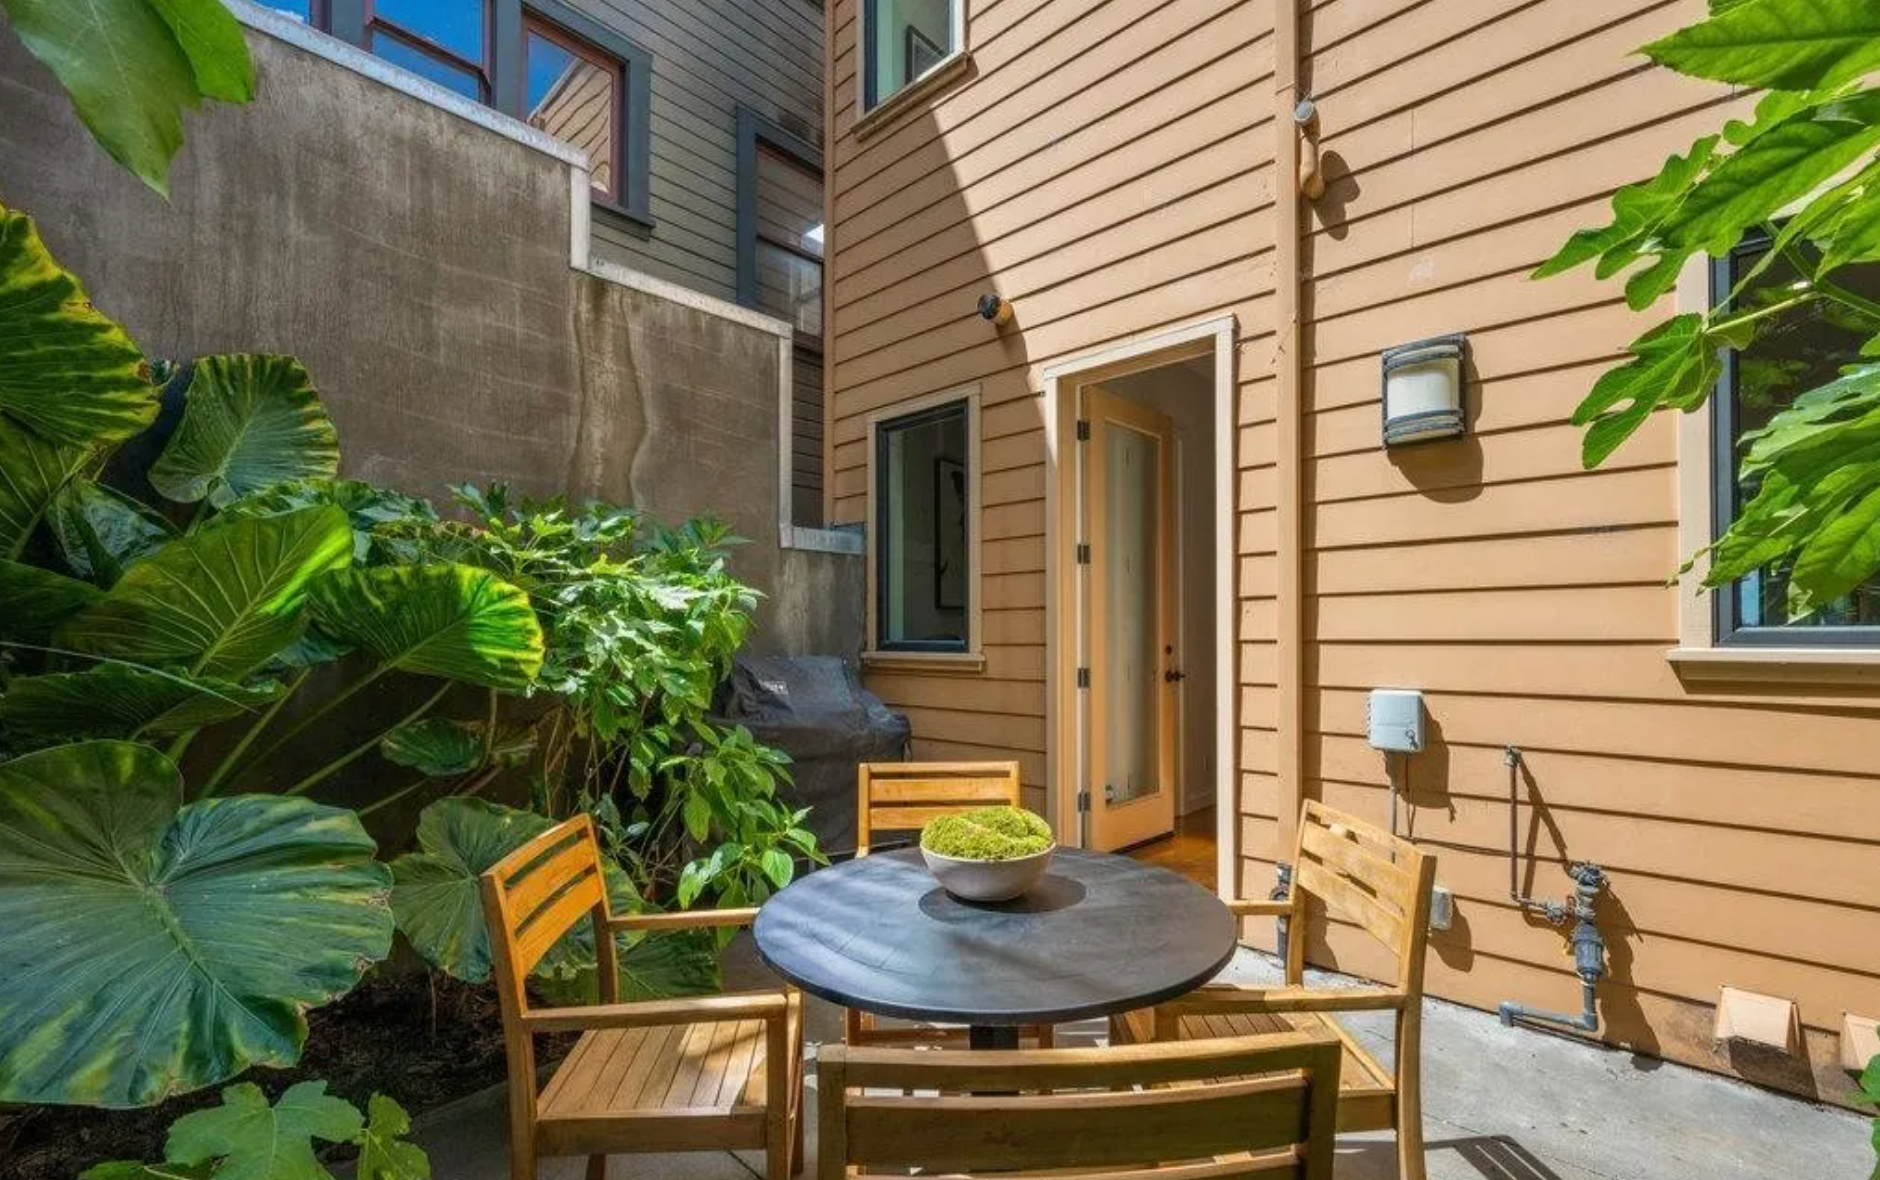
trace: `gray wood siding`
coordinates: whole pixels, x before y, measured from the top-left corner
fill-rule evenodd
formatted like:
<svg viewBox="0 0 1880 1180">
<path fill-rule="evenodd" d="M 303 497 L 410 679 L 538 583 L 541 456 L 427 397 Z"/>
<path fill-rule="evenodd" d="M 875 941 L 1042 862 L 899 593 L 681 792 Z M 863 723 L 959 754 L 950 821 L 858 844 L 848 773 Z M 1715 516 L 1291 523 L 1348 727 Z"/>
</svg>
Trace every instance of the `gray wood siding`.
<svg viewBox="0 0 1880 1180">
<path fill-rule="evenodd" d="M 640 45 L 653 56 L 650 203 L 655 225 L 650 235 L 598 207 L 593 218 L 594 255 L 729 300 L 735 299 L 736 107 L 742 103 L 820 145 L 823 125 L 822 7 L 811 0 L 565 0 L 575 8 Z"/>
</svg>

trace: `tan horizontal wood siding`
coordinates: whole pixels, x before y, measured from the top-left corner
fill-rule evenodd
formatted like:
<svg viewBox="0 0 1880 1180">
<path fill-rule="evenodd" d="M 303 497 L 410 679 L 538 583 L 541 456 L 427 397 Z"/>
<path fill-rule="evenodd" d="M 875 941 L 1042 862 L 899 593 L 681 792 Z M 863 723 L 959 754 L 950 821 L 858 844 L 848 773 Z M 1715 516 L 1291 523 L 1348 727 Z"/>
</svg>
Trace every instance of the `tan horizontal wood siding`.
<svg viewBox="0 0 1880 1180">
<path fill-rule="evenodd" d="M 914 398 L 973 382 L 980 387 L 982 674 L 942 675 L 897 670 L 870 675 L 868 684 L 912 719 L 916 757 L 1016 757 L 1033 806 L 1045 805 L 1045 451 L 1041 392 L 1045 366 L 1152 329 L 1232 312 L 1246 333 L 1263 320 L 1271 288 L 1271 141 L 1263 86 L 1271 77 L 1270 7 L 1262 0 L 1111 0 L 973 0 L 968 5 L 970 72 L 858 139 L 854 132 L 854 1 L 831 4 L 830 293 L 829 501 L 834 522 L 862 521 L 867 512 L 867 417 Z M 1014 304 L 1017 323 L 1001 332 L 974 314 L 976 299 L 990 290 Z"/>
<path fill-rule="evenodd" d="M 1845 1094 L 1845 1077 L 1829 1064 L 1842 1011 L 1880 1014 L 1880 821 L 1871 805 L 1880 693 L 1843 687 L 1684 683 L 1664 657 L 1678 641 L 1678 466 L 1674 422 L 1654 421 L 1599 471 L 1583 472 L 1571 410 L 1650 318 L 1626 310 L 1617 285 L 1581 272 L 1537 284 L 1526 275 L 1575 228 L 1600 221 L 1611 193 L 1747 107 L 1747 99 L 1648 66 L 1632 49 L 1704 14 L 1703 0 L 1329 0 L 1301 5 L 1302 84 L 1317 102 L 1328 193 L 1307 208 L 1301 252 L 1304 732 L 1277 731 L 1280 492 L 1273 355 L 1272 4 L 1267 0 L 969 1 L 969 74 L 859 139 L 853 133 L 853 1 L 832 5 L 830 498 L 838 521 L 864 518 L 867 414 L 964 381 L 982 383 L 985 675 L 875 674 L 869 683 L 912 717 L 920 756 L 1018 756 L 1035 792 L 1045 767 L 1042 366 L 1156 327 L 1225 312 L 1237 316 L 1236 657 L 1241 891 L 1261 896 L 1271 884 L 1281 824 L 1300 792 L 1383 822 L 1389 809 L 1384 761 L 1364 740 L 1365 694 L 1378 685 L 1425 690 L 1434 744 L 1408 764 L 1406 817 L 1457 898 L 1458 921 L 1433 939 L 1429 983 L 1435 993 L 1489 1009 L 1504 999 L 1568 1009 L 1579 995 L 1563 935 L 1508 902 L 1506 744 L 1523 748 L 1530 776 L 1517 815 L 1524 889 L 1561 898 L 1570 860 L 1596 860 L 1612 874 L 1601 920 L 1613 953 L 1601 1005 L 1606 1040 L 1825 1098 Z M 1386 455 L 1380 445 L 1378 353 L 1391 345 L 1450 331 L 1469 333 L 1475 385 L 1469 439 Z M 1772 1062 L 1712 1046 L 1709 1007 L 1724 982 L 1796 999 L 1809 1032 L 1810 1062 Z M 1361 934 L 1337 925 L 1310 932 L 1315 961 L 1362 971 L 1370 961 Z M 1001 334 L 970 314 L 984 290 L 1013 301 L 1017 324 Z M 1283 743 L 1299 742 L 1303 783 L 1280 782 Z"/>
<path fill-rule="evenodd" d="M 1318 107 L 1330 190 L 1307 208 L 1304 246 L 1305 662 L 1304 786 L 1308 795 L 1382 822 L 1389 810 L 1385 762 L 1365 741 L 1365 694 L 1375 686 L 1424 689 L 1433 744 L 1407 763 L 1405 825 L 1439 857 L 1438 882 L 1456 891 L 1458 922 L 1432 937 L 1431 990 L 1488 1009 L 1503 1000 L 1570 1010 L 1579 996 L 1563 932 L 1521 912 L 1508 900 L 1506 744 L 1522 748 L 1527 768 L 1517 820 L 1522 888 L 1556 900 L 1568 893 L 1567 863 L 1594 860 L 1612 875 L 1600 912 L 1612 971 L 1599 990 L 1605 1040 L 1830 1098 L 1846 1081 L 1830 1060 L 1843 1011 L 1879 1012 L 1880 828 L 1868 807 L 1880 698 L 1865 689 L 1684 684 L 1664 656 L 1678 641 L 1679 590 L 1664 583 L 1679 562 L 1675 422 L 1656 419 L 1597 472 L 1582 471 L 1572 407 L 1654 316 L 1629 313 L 1617 285 L 1581 272 L 1539 283 L 1526 276 L 1576 228 L 1601 221 L 1608 196 L 1746 105 L 1720 89 L 1647 66 L 1632 49 L 1704 14 L 1702 0 L 1583 0 L 1518 4 L 1452 1 L 1364 6 L 1378 19 L 1329 39 L 1307 19 L 1303 72 Z M 1469 439 L 1388 454 L 1380 448 L 1378 353 L 1392 345 L 1451 331 L 1467 331 L 1478 382 Z M 1269 882 L 1292 786 L 1277 781 L 1277 744 L 1256 726 L 1273 692 L 1270 653 L 1243 642 L 1242 841 L 1246 880 Z M 1725 983 L 1796 999 L 1809 1032 L 1811 1063 L 1770 1061 L 1712 1046 L 1709 1007 Z M 1314 960 L 1362 971 L 1371 955 L 1353 928 L 1313 931 Z M 1244 577 L 1260 577 L 1268 526 L 1243 528 Z"/>
</svg>

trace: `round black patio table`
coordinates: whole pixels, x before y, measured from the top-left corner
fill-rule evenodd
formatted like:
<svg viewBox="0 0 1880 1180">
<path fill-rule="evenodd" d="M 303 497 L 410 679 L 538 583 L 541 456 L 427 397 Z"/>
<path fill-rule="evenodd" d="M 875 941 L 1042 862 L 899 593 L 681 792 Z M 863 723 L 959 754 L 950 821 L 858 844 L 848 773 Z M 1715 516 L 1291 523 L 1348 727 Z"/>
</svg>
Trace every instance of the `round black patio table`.
<svg viewBox="0 0 1880 1180">
<path fill-rule="evenodd" d="M 1187 993 L 1219 972 L 1235 950 L 1235 922 L 1216 896 L 1175 873 L 1121 856 L 1070 849 L 1057 851 L 1044 878 L 1025 896 L 1003 903 L 970 903 L 946 894 L 927 870 L 916 848 L 866 856 L 810 874 L 769 898 L 756 919 L 754 937 L 761 956 L 773 969 L 804 990 L 832 1002 L 884 1016 L 967 1025 L 974 1048 L 1015 1047 L 1020 1024 L 1071 1022 L 1149 1006 Z"/>
</svg>

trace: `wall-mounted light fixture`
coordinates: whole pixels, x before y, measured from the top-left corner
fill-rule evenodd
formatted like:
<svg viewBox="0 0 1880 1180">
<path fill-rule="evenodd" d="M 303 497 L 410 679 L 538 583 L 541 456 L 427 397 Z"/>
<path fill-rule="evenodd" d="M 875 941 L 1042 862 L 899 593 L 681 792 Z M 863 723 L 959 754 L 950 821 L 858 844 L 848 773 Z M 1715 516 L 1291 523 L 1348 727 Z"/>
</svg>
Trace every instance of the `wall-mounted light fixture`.
<svg viewBox="0 0 1880 1180">
<path fill-rule="evenodd" d="M 1394 347 L 1382 353 L 1382 394 L 1383 440 L 1387 447 L 1456 437 L 1466 433 L 1464 390 L 1465 335 L 1452 334 Z"/>
<path fill-rule="evenodd" d="M 1008 325 L 1013 319 L 1013 306 L 996 294 L 989 293 L 981 296 L 978 301 L 977 312 L 984 319 L 1000 327 Z"/>
</svg>

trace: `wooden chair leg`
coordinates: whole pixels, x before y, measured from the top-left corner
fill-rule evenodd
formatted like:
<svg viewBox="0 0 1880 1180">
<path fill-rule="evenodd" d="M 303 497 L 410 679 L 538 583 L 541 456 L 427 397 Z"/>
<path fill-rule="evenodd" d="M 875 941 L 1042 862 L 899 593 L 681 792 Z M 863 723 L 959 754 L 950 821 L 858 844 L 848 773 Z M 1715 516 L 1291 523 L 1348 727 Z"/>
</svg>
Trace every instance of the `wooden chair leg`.
<svg viewBox="0 0 1880 1180">
<path fill-rule="evenodd" d="M 604 1154 L 589 1155 L 586 1173 L 586 1180 L 606 1180 L 608 1155 Z"/>
<path fill-rule="evenodd" d="M 793 1120 L 794 1126 L 791 1159 L 790 1175 L 795 1176 L 802 1174 L 806 1161 L 805 1146 L 805 1111 L 802 1105 L 800 1089 L 797 1098 L 798 1104 Z"/>
<path fill-rule="evenodd" d="M 533 1116 L 533 1105 L 527 1098 L 519 1098 L 512 1090 L 509 1115 L 510 1180 L 537 1180 L 537 1161 L 535 1155 Z"/>
<path fill-rule="evenodd" d="M 1397 1052 L 1403 1056 L 1396 1064 L 1395 1121 L 1400 1180 L 1426 1180 L 1426 1170 L 1420 1095 L 1420 1010 L 1412 1007 L 1398 1021 Z"/>
<path fill-rule="evenodd" d="M 853 1008 L 844 1008 L 844 1042 L 850 1045 L 860 1045 L 863 1041 L 866 1028 L 863 1017 L 863 1013 Z"/>
<path fill-rule="evenodd" d="M 1054 1026 L 1049 1024 L 1042 1024 L 1037 1027 L 1037 1035 L 1038 1047 L 1042 1049 L 1049 1049 L 1054 1047 Z"/>
</svg>

